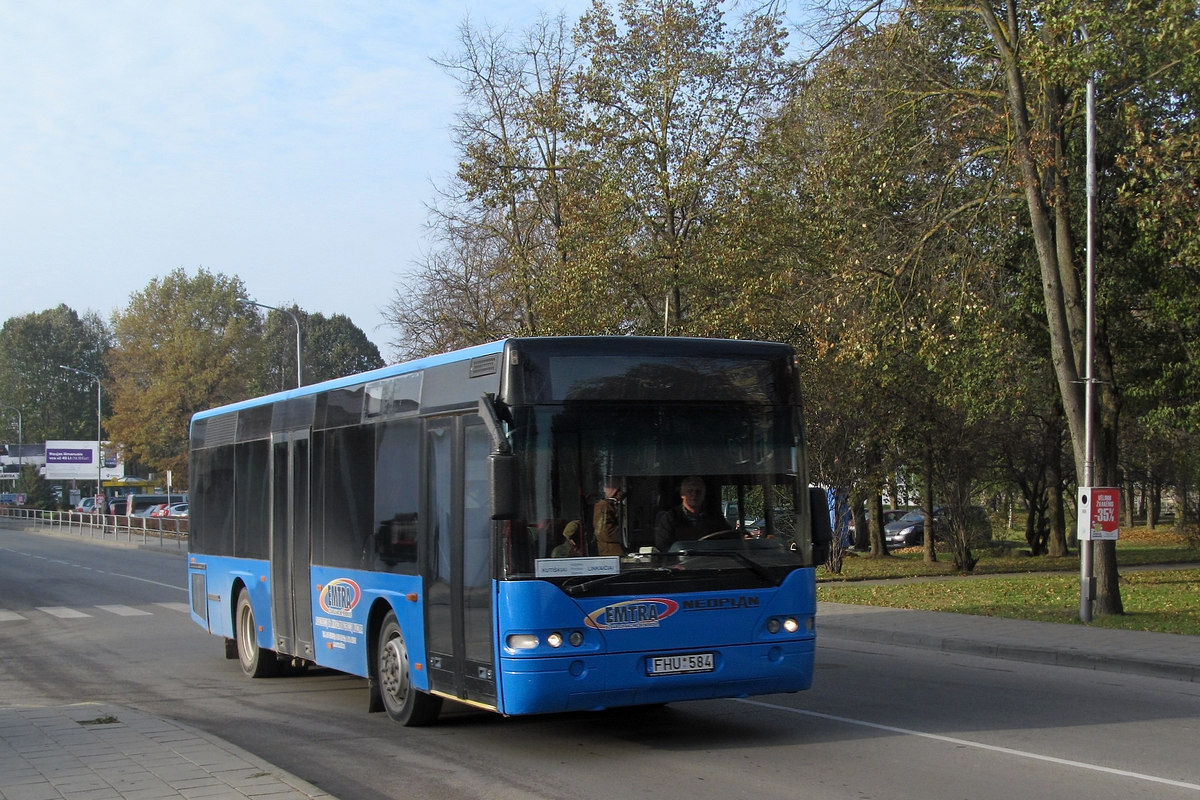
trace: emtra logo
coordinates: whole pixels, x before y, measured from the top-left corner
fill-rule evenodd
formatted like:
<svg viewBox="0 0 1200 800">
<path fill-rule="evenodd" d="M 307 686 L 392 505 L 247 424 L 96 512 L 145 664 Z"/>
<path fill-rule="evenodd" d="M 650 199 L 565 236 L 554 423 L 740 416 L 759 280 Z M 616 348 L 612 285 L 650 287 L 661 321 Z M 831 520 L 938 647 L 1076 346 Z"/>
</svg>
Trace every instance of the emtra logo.
<svg viewBox="0 0 1200 800">
<path fill-rule="evenodd" d="M 326 613 L 344 617 L 349 617 L 361 599 L 361 590 L 357 583 L 350 579 L 340 578 L 328 583 L 320 593 L 319 604 Z"/>
<path fill-rule="evenodd" d="M 595 629 L 609 630 L 658 627 L 661 621 L 675 613 L 680 605 L 673 600 L 662 598 L 649 598 L 632 601 L 626 601 L 597 609 L 587 616 L 585 620 L 586 625 Z"/>
</svg>

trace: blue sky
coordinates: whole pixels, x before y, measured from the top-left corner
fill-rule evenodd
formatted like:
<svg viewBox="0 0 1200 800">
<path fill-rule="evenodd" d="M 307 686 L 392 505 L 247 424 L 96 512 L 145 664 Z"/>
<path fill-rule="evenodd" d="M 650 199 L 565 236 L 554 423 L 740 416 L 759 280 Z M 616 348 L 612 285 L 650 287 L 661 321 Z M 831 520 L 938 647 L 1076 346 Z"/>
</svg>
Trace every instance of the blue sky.
<svg viewBox="0 0 1200 800">
<path fill-rule="evenodd" d="M 542 11 L 578 19 L 587 0 L 558 0 L 542 4 L 501 0 L 367 0 L 363 1 L 255 0 L 0 0 L 0 320 L 65 304 L 109 317 L 152 279 L 181 267 L 193 275 L 199 267 L 243 279 L 251 298 L 270 305 L 297 303 L 307 311 L 349 316 L 392 359 L 381 311 L 424 248 L 425 207 L 455 167 L 448 131 L 460 101 L 455 84 L 430 59 L 455 51 L 462 21 L 520 31 Z"/>
</svg>

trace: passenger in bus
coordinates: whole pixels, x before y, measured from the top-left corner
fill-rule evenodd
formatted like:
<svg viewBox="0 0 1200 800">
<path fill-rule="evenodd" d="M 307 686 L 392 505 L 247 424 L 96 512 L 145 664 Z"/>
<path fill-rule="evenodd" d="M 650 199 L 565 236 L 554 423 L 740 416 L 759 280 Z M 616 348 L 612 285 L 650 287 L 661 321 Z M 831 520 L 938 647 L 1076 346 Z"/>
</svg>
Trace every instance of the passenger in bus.
<svg viewBox="0 0 1200 800">
<path fill-rule="evenodd" d="M 709 534 L 729 529 L 729 523 L 721 516 L 705 506 L 706 486 L 702 478 L 695 476 L 689 476 L 682 481 L 680 489 L 681 504 L 661 513 L 658 517 L 655 530 L 655 548 L 660 552 L 667 552 L 675 541 L 696 541 Z"/>
<path fill-rule="evenodd" d="M 559 544 L 552 550 L 550 554 L 552 558 L 558 558 L 575 557 L 581 555 L 578 545 L 580 526 L 578 521 L 573 520 L 567 523 L 563 530 L 563 542 Z"/>
<path fill-rule="evenodd" d="M 625 513 L 624 494 L 620 479 L 610 476 L 605 483 L 605 497 L 595 504 L 593 512 L 593 528 L 597 543 L 598 554 L 603 556 L 624 555 L 625 551 L 623 536 Z"/>
</svg>

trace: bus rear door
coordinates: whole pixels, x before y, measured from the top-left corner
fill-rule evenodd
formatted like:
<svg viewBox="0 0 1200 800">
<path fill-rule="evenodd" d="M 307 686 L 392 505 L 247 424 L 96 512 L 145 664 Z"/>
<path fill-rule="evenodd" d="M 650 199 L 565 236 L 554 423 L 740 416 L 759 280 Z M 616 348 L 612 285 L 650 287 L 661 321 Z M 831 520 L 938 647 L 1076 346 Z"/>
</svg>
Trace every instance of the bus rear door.
<svg viewBox="0 0 1200 800">
<path fill-rule="evenodd" d="M 310 513 L 310 431 L 304 430 L 272 433 L 271 592 L 276 652 L 311 660 L 315 659 L 313 636 L 312 601 L 314 591 L 310 584 L 311 542 Z"/>
</svg>

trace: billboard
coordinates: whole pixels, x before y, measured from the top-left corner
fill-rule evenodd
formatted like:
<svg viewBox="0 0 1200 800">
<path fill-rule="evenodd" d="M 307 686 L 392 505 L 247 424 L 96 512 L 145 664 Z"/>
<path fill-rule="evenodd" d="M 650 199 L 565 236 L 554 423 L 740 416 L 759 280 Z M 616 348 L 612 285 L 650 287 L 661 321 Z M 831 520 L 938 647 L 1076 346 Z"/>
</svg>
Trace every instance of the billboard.
<svg viewBox="0 0 1200 800">
<path fill-rule="evenodd" d="M 95 481 L 97 477 L 97 442 L 93 440 L 55 440 L 45 442 L 45 479 L 50 480 L 86 480 Z M 102 475 L 105 480 L 123 475 L 123 466 L 116 460 L 115 451 L 109 454 L 109 443 L 102 443 L 104 452 L 100 454 L 104 459 Z"/>
</svg>

